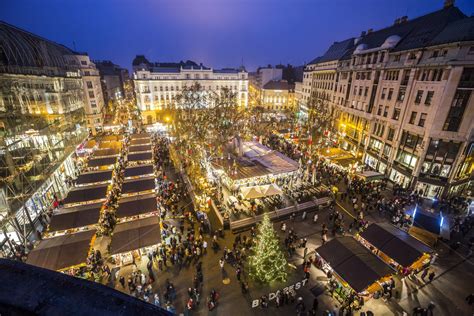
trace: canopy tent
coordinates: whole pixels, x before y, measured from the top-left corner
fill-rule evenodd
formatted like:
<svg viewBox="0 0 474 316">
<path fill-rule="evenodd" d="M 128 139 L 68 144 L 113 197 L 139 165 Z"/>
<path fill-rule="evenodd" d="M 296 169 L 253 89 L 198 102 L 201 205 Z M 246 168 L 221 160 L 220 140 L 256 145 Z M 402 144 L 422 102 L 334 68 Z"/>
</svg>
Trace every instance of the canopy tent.
<svg viewBox="0 0 474 316">
<path fill-rule="evenodd" d="M 254 162 L 258 163 L 265 167 L 270 173 L 275 174 L 286 173 L 296 171 L 299 167 L 297 162 L 276 151 L 272 150 L 269 148 L 257 142 L 244 142 L 242 146 L 243 148 L 243 155 L 247 158 Z"/>
<path fill-rule="evenodd" d="M 278 185 L 274 184 L 269 184 L 271 185 L 266 185 L 262 186 L 262 190 L 266 196 L 278 195 L 283 194 L 283 192 L 279 187 Z"/>
<path fill-rule="evenodd" d="M 49 226 L 49 232 L 59 231 L 82 227 L 88 226 L 94 224 L 98 222 L 102 205 L 101 203 L 92 204 L 76 207 L 66 208 L 62 208 L 58 214 L 54 214 L 51 219 Z"/>
<path fill-rule="evenodd" d="M 426 253 L 431 253 L 432 249 L 426 245 L 410 235 L 406 232 L 388 223 L 374 223 L 361 233 L 360 236 L 397 263 L 404 267 L 409 267 Z"/>
<path fill-rule="evenodd" d="M 148 213 L 157 211 L 157 203 L 155 194 L 149 194 L 145 195 L 142 195 L 131 197 L 124 198 L 120 199 L 116 215 L 119 218 L 134 216 Z"/>
<path fill-rule="evenodd" d="M 97 171 L 84 173 L 78 176 L 77 181 L 76 179 L 76 184 L 81 185 L 92 183 L 104 182 L 107 181 L 111 180 L 112 176 L 112 172 L 113 171 L 110 170 L 106 171 Z"/>
<path fill-rule="evenodd" d="M 129 153 L 140 152 L 151 151 L 151 145 L 137 145 L 135 146 L 130 146 L 129 149 Z"/>
<path fill-rule="evenodd" d="M 110 254 L 113 255 L 139 249 L 157 244 L 161 241 L 160 232 L 159 221 L 157 217 L 149 217 L 141 219 L 117 224 L 114 230 L 110 246 Z"/>
<path fill-rule="evenodd" d="M 96 167 L 107 166 L 115 164 L 117 159 L 116 157 L 108 157 L 104 158 L 95 158 L 97 159 L 92 158 L 92 159 L 88 161 L 88 167 Z"/>
<path fill-rule="evenodd" d="M 94 140 L 88 140 L 83 147 L 85 149 L 90 149 L 94 148 L 97 144 L 98 143 Z"/>
<path fill-rule="evenodd" d="M 72 234 L 60 236 L 42 240 L 36 248 L 29 253 L 26 263 L 52 270 L 59 270 L 80 264 L 85 263 L 88 253 L 92 237 L 95 233 L 95 230 L 89 230 Z"/>
<path fill-rule="evenodd" d="M 142 178 L 135 180 L 127 180 L 123 182 L 122 189 L 122 194 L 130 193 L 134 193 L 138 192 L 151 190 L 155 189 L 155 181 L 154 177 L 151 177 L 147 178 Z"/>
<path fill-rule="evenodd" d="M 71 190 L 63 201 L 64 204 L 79 203 L 90 201 L 100 200 L 101 199 L 105 199 L 107 191 L 107 184 L 103 185 L 96 185 L 84 187 L 78 187 Z"/>
<path fill-rule="evenodd" d="M 363 171 L 365 172 L 356 173 L 356 175 L 366 181 L 373 181 L 382 180 L 384 177 L 385 176 L 381 173 L 374 171 Z"/>
<path fill-rule="evenodd" d="M 146 138 L 150 138 L 150 134 L 148 133 L 134 133 L 136 134 L 132 134 L 131 137 L 132 140 L 137 139 Z"/>
<path fill-rule="evenodd" d="M 128 161 L 147 161 L 152 160 L 152 152 L 143 152 L 145 153 L 140 153 L 128 154 Z"/>
<path fill-rule="evenodd" d="M 152 163 L 147 165 L 142 165 L 134 167 L 127 167 L 125 170 L 124 176 L 125 178 L 130 177 L 146 175 L 153 174 L 154 172 Z"/>
<path fill-rule="evenodd" d="M 241 189 L 241 193 L 244 199 L 253 199 L 263 197 L 265 196 L 265 193 L 262 191 L 260 186 L 254 186 L 252 187 L 242 187 Z"/>
<path fill-rule="evenodd" d="M 93 151 L 94 158 L 95 157 L 99 157 L 114 156 L 119 154 L 119 150 L 116 148 L 105 148 L 101 149 L 98 149 Z"/>
<path fill-rule="evenodd" d="M 149 138 L 141 138 L 139 139 L 133 139 L 130 141 L 130 145 L 134 146 L 135 145 L 142 145 L 149 144 L 151 143 L 151 139 Z"/>
<path fill-rule="evenodd" d="M 335 238 L 316 249 L 316 253 L 320 255 L 331 267 L 337 275 L 339 275 L 356 293 L 361 293 L 377 281 L 394 273 L 393 269 L 376 256 L 369 250 L 352 237 L 345 237 Z"/>
</svg>

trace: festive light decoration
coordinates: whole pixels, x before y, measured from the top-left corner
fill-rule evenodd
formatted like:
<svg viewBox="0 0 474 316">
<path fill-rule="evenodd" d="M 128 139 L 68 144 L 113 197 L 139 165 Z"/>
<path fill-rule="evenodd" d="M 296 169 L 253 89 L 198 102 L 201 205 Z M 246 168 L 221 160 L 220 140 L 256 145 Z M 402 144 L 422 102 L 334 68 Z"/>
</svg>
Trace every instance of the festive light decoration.
<svg viewBox="0 0 474 316">
<path fill-rule="evenodd" d="M 280 247 L 278 238 L 270 220 L 268 214 L 264 214 L 263 220 L 259 226 L 258 231 L 252 251 L 253 253 L 249 258 L 250 276 L 263 283 L 267 283 L 278 280 L 279 281 L 286 281 L 287 275 L 287 262 L 283 253 Z"/>
</svg>

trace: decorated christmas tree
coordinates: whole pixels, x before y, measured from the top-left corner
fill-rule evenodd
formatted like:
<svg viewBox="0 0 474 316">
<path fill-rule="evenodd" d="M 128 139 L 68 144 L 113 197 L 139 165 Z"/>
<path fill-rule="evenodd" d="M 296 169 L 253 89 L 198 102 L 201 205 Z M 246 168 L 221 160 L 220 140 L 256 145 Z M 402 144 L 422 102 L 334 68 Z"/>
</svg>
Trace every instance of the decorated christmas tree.
<svg viewBox="0 0 474 316">
<path fill-rule="evenodd" d="M 279 281 L 286 281 L 287 273 L 287 262 L 279 244 L 279 240 L 267 214 L 265 214 L 263 220 L 259 226 L 257 235 L 252 248 L 252 254 L 249 258 L 249 266 L 250 276 L 263 283 L 267 283 L 278 280 Z"/>
</svg>

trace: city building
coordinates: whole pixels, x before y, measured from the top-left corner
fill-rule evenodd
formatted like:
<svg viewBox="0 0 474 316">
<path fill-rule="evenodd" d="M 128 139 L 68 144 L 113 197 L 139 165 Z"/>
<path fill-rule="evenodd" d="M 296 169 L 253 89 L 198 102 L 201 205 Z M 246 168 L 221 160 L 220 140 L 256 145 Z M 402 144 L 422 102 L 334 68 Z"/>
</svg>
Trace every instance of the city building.
<svg viewBox="0 0 474 316">
<path fill-rule="evenodd" d="M 121 67 L 117 65 L 110 61 L 95 61 L 95 65 L 99 71 L 103 89 L 104 94 L 104 98 L 107 105 L 111 101 L 125 98 L 125 89 L 124 87 L 127 81 L 130 80 L 128 70 Z"/>
<path fill-rule="evenodd" d="M 237 69 L 213 69 L 191 61 L 175 63 L 151 63 L 144 56 L 140 55 L 133 60 L 133 68 L 134 72 L 133 77 L 137 105 L 141 113 L 142 119 L 145 124 L 150 124 L 158 121 L 162 121 L 168 111 L 173 109 L 175 105 L 175 99 L 184 86 L 190 86 L 196 82 L 200 84 L 204 90 L 217 92 L 223 88 L 228 88 L 237 95 L 237 101 L 240 106 L 247 107 L 248 101 L 248 74 L 243 68 Z"/>
<path fill-rule="evenodd" d="M 385 174 L 390 180 L 405 187 L 418 190 L 423 196 L 433 198 L 456 193 L 466 196 L 472 196 L 474 187 L 474 98 L 472 92 L 474 85 L 474 18 L 468 17 L 453 5 L 453 1 L 447 1 L 442 9 L 411 20 L 405 16 L 395 20 L 394 25 L 375 31 L 370 29 L 359 36 L 332 44 L 325 53 L 308 64 L 305 69 L 302 90 L 302 104 L 310 109 L 327 109 L 333 117 L 328 133 L 337 138 L 339 146 L 351 152 L 364 163 L 373 169 Z"/>
<path fill-rule="evenodd" d="M 258 68 L 253 77 L 252 83 L 256 86 L 261 88 L 269 82 L 272 81 L 278 81 L 283 79 L 283 68 L 279 68 L 273 67 L 270 65 L 266 66 L 268 67 L 264 67 Z"/>
<path fill-rule="evenodd" d="M 295 85 L 289 83 L 285 80 L 280 80 L 278 81 L 269 81 L 262 87 L 261 91 L 261 106 L 265 109 L 269 110 L 284 111 L 291 111 L 295 110 Z"/>
<path fill-rule="evenodd" d="M 43 211 L 50 207 L 55 195 L 61 198 L 68 190 L 65 179 L 76 171 L 72 155 L 74 149 L 88 136 L 87 119 L 95 114 L 91 105 L 92 99 L 85 96 L 86 83 L 93 74 L 88 55 L 75 52 L 68 48 L 6 23 L 0 21 L 0 251 L 5 257 L 15 251 L 15 246 L 19 244 L 25 245 L 34 238 L 41 224 L 39 218 Z M 99 113 L 100 103 L 96 103 L 96 108 Z M 92 128 L 97 124 L 93 123 L 88 125 Z"/>
</svg>

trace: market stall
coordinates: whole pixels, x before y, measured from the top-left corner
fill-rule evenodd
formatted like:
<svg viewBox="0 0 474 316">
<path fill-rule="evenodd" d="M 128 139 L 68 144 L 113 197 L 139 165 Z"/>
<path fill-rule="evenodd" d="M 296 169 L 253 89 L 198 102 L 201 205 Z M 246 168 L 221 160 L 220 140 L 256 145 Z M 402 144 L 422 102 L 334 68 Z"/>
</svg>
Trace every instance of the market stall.
<svg viewBox="0 0 474 316">
<path fill-rule="evenodd" d="M 123 142 L 121 141 L 101 141 L 99 144 L 99 148 L 101 149 L 112 148 L 117 149 L 121 149 L 123 144 Z"/>
<path fill-rule="evenodd" d="M 121 219 L 122 218 L 137 216 L 150 213 L 157 213 L 157 203 L 155 194 L 147 194 L 145 195 L 141 195 L 123 198 L 119 200 L 119 204 L 116 213 L 117 218 Z"/>
<path fill-rule="evenodd" d="M 115 148 L 104 148 L 102 149 L 97 149 L 93 151 L 93 156 L 97 158 L 100 157 L 102 157 L 115 156 L 119 154 L 119 149 Z"/>
<path fill-rule="evenodd" d="M 75 266 L 81 265 L 85 263 L 91 243 L 92 238 L 95 234 L 95 230 L 88 230 L 90 231 L 79 232 L 74 234 L 64 235 L 42 240 L 28 255 L 27 263 L 40 267 L 52 270 L 63 270 Z"/>
<path fill-rule="evenodd" d="M 345 237 L 335 238 L 316 249 L 316 253 L 322 269 L 327 273 L 331 274 L 335 277 L 331 282 L 336 285 L 333 288 L 333 296 L 341 302 L 345 302 L 354 295 L 368 299 L 376 292 L 382 290 L 382 283 L 388 281 L 389 277 L 395 273 L 393 269 L 355 239 L 352 237 Z"/>
<path fill-rule="evenodd" d="M 157 246 L 161 239 L 159 223 L 158 217 L 148 217 L 146 218 L 130 221 L 117 224 L 112 235 L 110 246 L 110 252 L 117 265 L 124 265 L 141 260 L 141 257 L 151 251 L 153 246 Z"/>
<path fill-rule="evenodd" d="M 121 135 L 105 135 L 98 137 L 98 139 L 101 142 L 117 142 L 122 140 L 123 138 L 123 136 Z"/>
<path fill-rule="evenodd" d="M 96 185 L 84 187 L 78 187 L 74 188 L 69 192 L 67 196 L 63 201 L 64 205 L 70 204 L 70 206 L 81 204 L 88 204 L 105 200 L 107 191 L 108 185 L 101 184 L 103 185 Z"/>
<path fill-rule="evenodd" d="M 411 215 L 413 219 L 413 224 L 409 230 L 409 234 L 412 235 L 418 239 L 431 246 L 435 246 L 440 236 L 444 238 L 450 240 L 448 223 L 444 221 L 444 216 L 440 213 L 431 212 L 427 210 L 424 210 L 417 206 L 412 212 L 410 210 L 406 212 Z M 446 226 L 444 230 L 442 226 Z"/>
<path fill-rule="evenodd" d="M 95 184 L 107 182 L 110 182 L 112 177 L 112 173 L 111 169 L 106 171 L 96 171 L 83 173 L 77 177 L 76 181 L 75 181 L 77 186 L 81 186 Z"/>
<path fill-rule="evenodd" d="M 75 207 L 65 208 L 61 208 L 58 213 L 54 214 L 51 219 L 48 230 L 48 233 L 60 231 L 71 230 L 89 226 L 97 223 L 99 218 L 102 203 L 95 203 L 97 204 L 92 204 Z"/>
<path fill-rule="evenodd" d="M 152 164 L 149 164 L 145 165 L 141 165 L 133 167 L 127 167 L 125 170 L 124 177 L 125 179 L 135 177 L 139 177 L 147 175 L 153 175 L 154 173 L 153 165 Z"/>
<path fill-rule="evenodd" d="M 150 138 L 151 135 L 148 133 L 134 133 L 136 134 L 131 134 L 130 137 L 133 141 L 133 139 Z"/>
<path fill-rule="evenodd" d="M 151 152 L 133 153 L 128 154 L 128 161 L 131 162 L 151 162 L 152 160 L 152 152 L 150 151 Z"/>
<path fill-rule="evenodd" d="M 107 157 L 103 158 L 93 158 L 89 160 L 87 166 L 90 167 L 107 167 L 115 164 L 117 160 L 117 158 L 115 157 Z"/>
<path fill-rule="evenodd" d="M 130 142 L 130 144 L 131 146 L 140 145 L 150 144 L 151 143 L 151 139 L 149 138 L 141 138 L 137 139 L 132 139 Z"/>
<path fill-rule="evenodd" d="M 142 152 L 147 152 L 152 150 L 152 149 L 151 145 L 137 145 L 135 146 L 130 146 L 129 149 L 129 153 Z"/>
<path fill-rule="evenodd" d="M 358 235 L 359 240 L 383 260 L 389 264 L 400 269 L 407 268 L 411 270 L 419 270 L 430 262 L 431 255 L 433 250 L 422 242 L 410 235 L 407 232 L 387 223 L 374 223 Z"/>
<path fill-rule="evenodd" d="M 147 177 L 149 178 L 144 178 L 129 180 L 125 180 L 122 185 L 122 195 L 128 195 L 140 192 L 145 192 L 149 191 L 154 192 L 155 188 L 155 178 L 153 177 Z"/>
</svg>

